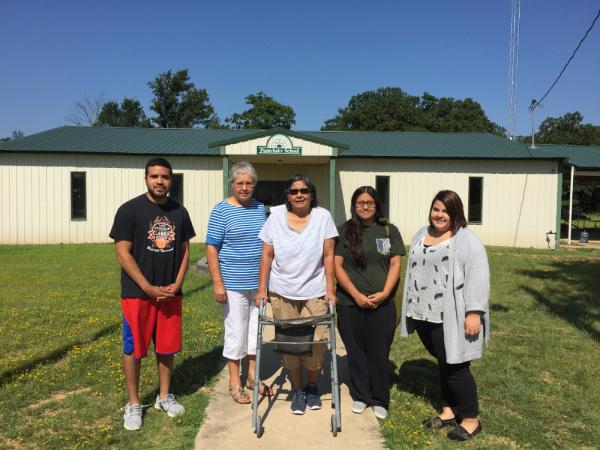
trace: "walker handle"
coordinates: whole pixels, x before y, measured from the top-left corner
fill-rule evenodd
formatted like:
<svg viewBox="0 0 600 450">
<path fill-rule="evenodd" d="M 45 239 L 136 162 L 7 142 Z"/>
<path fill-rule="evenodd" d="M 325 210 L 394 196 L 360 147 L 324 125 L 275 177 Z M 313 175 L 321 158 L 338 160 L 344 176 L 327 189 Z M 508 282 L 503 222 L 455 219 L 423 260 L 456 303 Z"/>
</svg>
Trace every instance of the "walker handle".
<svg viewBox="0 0 600 450">
<path fill-rule="evenodd" d="M 334 303 L 331 299 L 327 299 L 328 309 L 330 314 L 333 315 L 335 310 L 335 301 Z"/>
</svg>

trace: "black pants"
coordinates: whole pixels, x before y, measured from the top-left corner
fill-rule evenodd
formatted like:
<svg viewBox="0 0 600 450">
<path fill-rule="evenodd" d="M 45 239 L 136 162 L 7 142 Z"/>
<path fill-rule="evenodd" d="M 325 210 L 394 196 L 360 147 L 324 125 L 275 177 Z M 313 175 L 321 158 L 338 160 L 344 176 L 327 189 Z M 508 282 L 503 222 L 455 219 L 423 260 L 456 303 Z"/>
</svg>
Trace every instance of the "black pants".
<svg viewBox="0 0 600 450">
<path fill-rule="evenodd" d="M 341 306 L 337 307 L 338 321 L 338 328 L 346 349 L 347 353 L 350 382 L 349 390 L 352 398 L 370 405 L 382 406 L 387 409 L 389 405 L 390 392 L 390 385 L 388 369 L 388 359 L 396 327 L 396 315 L 395 306 L 391 299 L 383 303 L 376 309 L 363 309 L 357 306 Z"/>
<path fill-rule="evenodd" d="M 431 355 L 437 359 L 441 389 L 442 398 L 444 405 L 455 409 L 455 414 L 460 418 L 475 418 L 478 414 L 478 399 L 476 383 L 470 369 L 470 362 L 466 362 L 458 364 L 450 364 L 446 363 L 446 355 L 444 343 L 443 324 L 439 324 L 408 318 L 412 323 L 422 342 Z"/>
</svg>

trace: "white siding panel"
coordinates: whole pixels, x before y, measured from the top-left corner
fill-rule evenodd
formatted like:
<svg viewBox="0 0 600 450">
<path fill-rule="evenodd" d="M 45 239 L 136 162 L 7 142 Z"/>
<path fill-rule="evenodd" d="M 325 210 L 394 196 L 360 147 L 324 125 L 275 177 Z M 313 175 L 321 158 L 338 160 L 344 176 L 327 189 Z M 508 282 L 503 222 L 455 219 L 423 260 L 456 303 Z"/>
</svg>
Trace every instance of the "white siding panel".
<svg viewBox="0 0 600 450">
<path fill-rule="evenodd" d="M 111 242 L 108 236 L 117 208 L 124 202 L 145 192 L 144 169 L 147 157 L 137 156 L 75 155 L 53 154 L 12 154 L 2 153 L 0 157 L 1 185 L 5 194 L 8 217 L 0 227 L 0 244 Z M 195 242 L 203 241 L 211 208 L 222 196 L 222 163 L 220 158 L 210 157 L 174 157 L 169 159 L 175 171 L 184 174 L 184 203 L 189 212 L 197 234 Z M 71 205 L 70 175 L 72 171 L 86 171 L 87 220 L 71 221 Z"/>
<path fill-rule="evenodd" d="M 355 188 L 362 185 L 375 185 L 376 175 L 390 175 L 390 219 L 398 225 L 407 242 L 418 228 L 425 224 L 431 199 L 440 188 L 456 190 L 468 206 L 468 176 L 483 176 L 483 220 L 481 225 L 471 225 L 486 244 L 496 245 L 546 247 L 546 232 L 556 230 L 556 215 L 557 163 L 540 161 L 420 160 L 361 158 L 337 159 L 336 197 L 336 222 L 340 223 L 348 217 L 350 197 Z M 0 177 L 9 217 L 0 225 L 0 244 L 43 243 L 109 242 L 108 234 L 117 208 L 126 201 L 145 191 L 144 168 L 147 157 L 119 155 L 9 154 L 4 152 L 0 156 Z M 188 210 L 197 234 L 195 242 L 204 241 L 209 214 L 214 204 L 222 198 L 222 160 L 218 157 L 182 157 L 169 158 L 175 172 L 184 174 L 184 204 Z M 324 164 L 267 164 L 255 162 L 260 180 L 285 180 L 298 171 L 311 176 L 315 182 L 321 204 L 328 208 L 328 166 Z M 87 209 L 88 216 L 86 221 L 72 221 L 70 203 L 70 173 L 75 170 L 86 171 Z M 303 145 L 293 138 L 294 145 Z"/>
<path fill-rule="evenodd" d="M 440 189 L 453 189 L 462 197 L 467 214 L 469 176 L 483 176 L 483 216 L 482 225 L 470 225 L 486 244 L 526 247 L 547 247 L 546 234 L 549 230 L 556 231 L 556 215 L 557 163 L 545 161 L 417 160 L 339 159 L 337 164 L 341 189 L 336 216 L 338 223 L 349 217 L 349 201 L 354 189 L 362 185 L 375 185 L 375 176 L 380 175 L 390 175 L 390 218 L 400 229 L 407 242 L 418 228 L 426 224 L 431 199 Z"/>
</svg>

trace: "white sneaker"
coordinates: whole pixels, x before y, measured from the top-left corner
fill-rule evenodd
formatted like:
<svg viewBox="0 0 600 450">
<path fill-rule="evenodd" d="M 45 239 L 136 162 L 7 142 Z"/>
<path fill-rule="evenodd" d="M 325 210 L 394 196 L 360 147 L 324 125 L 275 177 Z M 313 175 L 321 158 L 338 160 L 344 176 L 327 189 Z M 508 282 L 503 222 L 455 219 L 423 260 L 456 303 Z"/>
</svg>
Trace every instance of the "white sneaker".
<svg viewBox="0 0 600 450">
<path fill-rule="evenodd" d="M 373 406 L 373 411 L 377 419 L 383 420 L 387 418 L 388 413 L 386 409 L 384 407 L 380 406 Z"/>
<path fill-rule="evenodd" d="M 352 404 L 352 412 L 358 414 L 360 414 L 364 412 L 367 406 L 368 405 L 363 402 L 359 401 L 353 401 Z"/>
<path fill-rule="evenodd" d="M 142 427 L 142 406 L 139 404 L 132 405 L 128 403 L 125 407 L 124 418 L 124 427 L 126 430 L 133 431 L 140 430 Z"/>
<path fill-rule="evenodd" d="M 169 417 L 174 417 L 185 414 L 185 409 L 175 398 L 174 394 L 168 394 L 166 398 L 160 400 L 160 396 L 157 396 L 156 401 L 154 407 L 158 410 L 162 410 L 166 412 Z"/>
</svg>

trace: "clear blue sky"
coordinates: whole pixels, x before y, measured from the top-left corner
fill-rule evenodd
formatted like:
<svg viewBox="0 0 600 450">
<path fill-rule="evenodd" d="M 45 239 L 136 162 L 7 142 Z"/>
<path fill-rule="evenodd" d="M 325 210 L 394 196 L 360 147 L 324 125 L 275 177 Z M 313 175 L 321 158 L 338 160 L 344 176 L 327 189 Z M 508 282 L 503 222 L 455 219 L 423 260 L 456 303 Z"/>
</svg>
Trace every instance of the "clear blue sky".
<svg viewBox="0 0 600 450">
<path fill-rule="evenodd" d="M 385 86 L 398 86 L 414 96 L 427 91 L 436 96 L 471 97 L 480 103 L 490 119 L 506 127 L 510 17 L 510 0 L 402 1 L 306 0 L 293 2 L 232 0 L 225 2 L 180 1 L 0 0 L 0 138 L 19 128 L 27 135 L 66 124 L 65 118 L 76 101 L 103 94 L 105 98 L 120 101 L 125 95 L 140 100 L 148 115 L 151 96 L 147 82 L 168 69 L 188 68 L 196 86 L 207 89 L 212 103 L 221 119 L 245 109 L 244 97 L 261 90 L 296 109 L 296 130 L 316 130 L 355 94 Z M 521 0 L 517 133 L 526 134 L 531 129 L 528 107 L 532 98 L 540 98 L 555 78 L 600 8 L 598 0 Z M 562 78 L 537 113 L 538 123 L 545 118 L 579 110 L 587 123 L 600 124 L 600 26 L 598 22 Z"/>
</svg>

